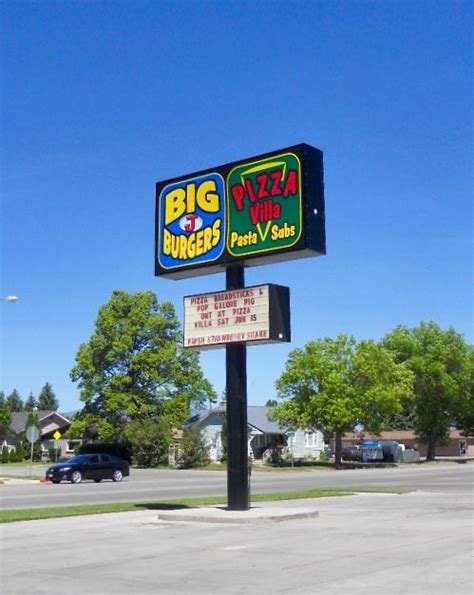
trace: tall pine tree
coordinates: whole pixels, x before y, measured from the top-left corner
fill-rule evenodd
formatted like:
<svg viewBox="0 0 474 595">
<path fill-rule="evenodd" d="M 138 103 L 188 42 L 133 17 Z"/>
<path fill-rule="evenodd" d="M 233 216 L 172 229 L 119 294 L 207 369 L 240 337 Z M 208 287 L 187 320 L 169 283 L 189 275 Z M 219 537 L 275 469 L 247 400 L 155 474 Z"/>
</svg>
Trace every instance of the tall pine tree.
<svg viewBox="0 0 474 595">
<path fill-rule="evenodd" d="M 43 411 L 56 411 L 59 407 L 59 403 L 53 390 L 52 385 L 47 382 L 42 388 L 38 398 L 37 404 L 38 410 Z"/>
<path fill-rule="evenodd" d="M 25 402 L 24 407 L 25 412 L 26 411 L 33 411 L 37 406 L 37 402 L 31 391 L 28 398 Z"/>
<path fill-rule="evenodd" d="M 22 411 L 24 406 L 23 402 L 17 390 L 18 389 L 13 389 L 11 393 L 8 395 L 7 400 L 7 404 L 11 412 L 15 412 Z"/>
</svg>

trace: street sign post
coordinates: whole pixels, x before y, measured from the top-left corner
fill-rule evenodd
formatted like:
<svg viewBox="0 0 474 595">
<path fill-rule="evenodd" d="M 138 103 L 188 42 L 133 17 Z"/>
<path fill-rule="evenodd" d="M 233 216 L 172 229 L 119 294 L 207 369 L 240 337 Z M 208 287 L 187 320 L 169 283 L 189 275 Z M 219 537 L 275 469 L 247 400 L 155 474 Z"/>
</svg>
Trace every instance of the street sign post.
<svg viewBox="0 0 474 595">
<path fill-rule="evenodd" d="M 55 440 L 54 444 L 55 456 L 55 462 L 57 462 L 58 455 L 58 451 L 60 448 L 60 446 L 58 442 L 59 438 L 61 438 L 61 434 L 57 429 L 56 431 L 53 435 L 54 440 Z"/>
<path fill-rule="evenodd" d="M 30 476 L 32 472 L 33 454 L 34 442 L 36 442 L 40 435 L 40 429 L 36 426 L 29 426 L 26 430 L 25 435 L 26 439 L 31 443 L 30 458 Z"/>
</svg>

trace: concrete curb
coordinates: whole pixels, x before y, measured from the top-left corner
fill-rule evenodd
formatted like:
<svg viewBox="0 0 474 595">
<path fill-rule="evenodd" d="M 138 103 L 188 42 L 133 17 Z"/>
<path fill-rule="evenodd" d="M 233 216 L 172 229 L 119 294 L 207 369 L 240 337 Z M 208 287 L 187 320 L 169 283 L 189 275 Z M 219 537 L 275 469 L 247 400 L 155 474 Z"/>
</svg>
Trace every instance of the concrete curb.
<svg viewBox="0 0 474 595">
<path fill-rule="evenodd" d="M 0 485 L 28 485 L 34 483 L 52 483 L 48 480 L 38 479 L 32 479 L 17 477 L 19 478 L 0 478 Z"/>
<path fill-rule="evenodd" d="M 312 508 L 292 508 L 292 509 L 280 507 L 276 508 L 252 507 L 246 511 L 237 511 L 229 510 L 224 507 L 203 507 L 159 512 L 158 517 L 158 521 L 175 522 L 221 523 L 227 524 L 268 523 L 272 523 L 309 518 L 314 518 L 319 516 L 319 511 Z"/>
</svg>

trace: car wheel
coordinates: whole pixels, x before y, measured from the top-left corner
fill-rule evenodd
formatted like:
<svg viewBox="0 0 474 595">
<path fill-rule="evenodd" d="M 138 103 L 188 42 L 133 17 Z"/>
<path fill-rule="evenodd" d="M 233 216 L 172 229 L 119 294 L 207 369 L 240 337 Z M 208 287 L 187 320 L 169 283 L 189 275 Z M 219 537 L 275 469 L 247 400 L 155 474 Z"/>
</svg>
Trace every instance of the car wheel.
<svg viewBox="0 0 474 595">
<path fill-rule="evenodd" d="M 71 482 L 77 484 L 75 483 L 80 483 L 82 480 L 82 475 L 80 471 L 79 471 L 76 470 L 71 473 Z"/>
<path fill-rule="evenodd" d="M 119 482 L 121 481 L 123 477 L 123 473 L 119 470 L 118 469 L 113 472 L 112 478 L 114 482 Z"/>
<path fill-rule="evenodd" d="M 101 482 L 101 479 L 95 479 L 94 482 L 97 483 Z"/>
</svg>

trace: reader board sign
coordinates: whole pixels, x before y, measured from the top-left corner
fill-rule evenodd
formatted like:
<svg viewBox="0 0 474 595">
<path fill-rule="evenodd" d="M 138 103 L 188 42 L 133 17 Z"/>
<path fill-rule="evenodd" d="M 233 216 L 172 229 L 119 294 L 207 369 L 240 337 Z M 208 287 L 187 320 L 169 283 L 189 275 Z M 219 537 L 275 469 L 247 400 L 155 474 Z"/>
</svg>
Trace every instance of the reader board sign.
<svg viewBox="0 0 474 595">
<path fill-rule="evenodd" d="M 263 285 L 198 295 L 186 296 L 184 300 L 184 346 L 201 350 L 220 348 L 230 343 L 246 343 L 250 345 L 290 341 L 290 321 L 289 288 L 272 284 Z"/>
<path fill-rule="evenodd" d="M 270 153 L 157 183 L 156 196 L 155 275 L 177 279 L 218 272 L 233 264 L 251 266 L 325 254 L 325 228 L 323 162 L 322 152 L 305 143 Z"/>
</svg>

